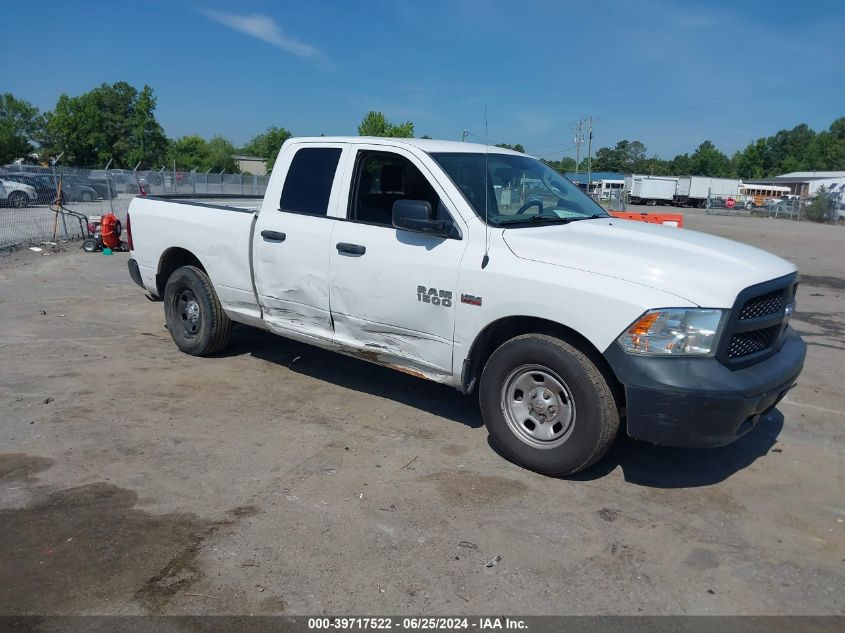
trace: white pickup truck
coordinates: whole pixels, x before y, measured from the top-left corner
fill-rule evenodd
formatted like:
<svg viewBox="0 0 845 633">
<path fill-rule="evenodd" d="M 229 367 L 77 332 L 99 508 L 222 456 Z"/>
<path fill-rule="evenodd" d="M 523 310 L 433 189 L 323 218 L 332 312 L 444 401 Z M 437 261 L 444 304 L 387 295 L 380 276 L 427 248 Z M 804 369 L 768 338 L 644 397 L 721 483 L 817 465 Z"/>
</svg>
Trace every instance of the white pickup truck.
<svg viewBox="0 0 845 633">
<path fill-rule="evenodd" d="M 562 475 L 585 469 L 606 453 L 623 421 L 630 436 L 665 446 L 719 446 L 745 435 L 793 386 L 802 368 L 806 346 L 789 325 L 798 279 L 796 266 L 762 250 L 706 234 L 612 218 L 568 180 L 538 160 L 513 151 L 460 142 L 356 137 L 290 139 L 281 148 L 263 201 L 234 205 L 140 196 L 131 203 L 127 225 L 132 280 L 163 301 L 167 327 L 180 350 L 199 357 L 217 352 L 227 344 L 234 321 L 370 361 L 478 395 L 483 418 L 493 441 L 509 459 L 543 474 Z"/>
</svg>

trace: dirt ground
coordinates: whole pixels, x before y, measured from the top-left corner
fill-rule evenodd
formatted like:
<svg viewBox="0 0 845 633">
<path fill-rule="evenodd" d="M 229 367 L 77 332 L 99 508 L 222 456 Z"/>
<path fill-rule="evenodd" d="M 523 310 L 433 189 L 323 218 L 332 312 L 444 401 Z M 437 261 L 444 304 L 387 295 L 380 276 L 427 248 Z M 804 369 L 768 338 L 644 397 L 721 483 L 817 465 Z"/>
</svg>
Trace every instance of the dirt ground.
<svg viewBox="0 0 845 633">
<path fill-rule="evenodd" d="M 71 614 L 205 613 L 258 614 L 383 613 L 510 614 L 842 614 L 845 609 L 845 488 L 843 482 L 845 331 L 845 228 L 777 220 L 709 216 L 689 210 L 685 225 L 767 248 L 799 264 L 803 277 L 794 324 L 810 345 L 801 383 L 753 433 L 728 448 L 704 450 L 662 449 L 621 437 L 607 457 L 588 472 L 569 479 L 544 478 L 506 462 L 490 448 L 474 399 L 432 383 L 239 326 L 231 346 L 215 358 L 199 359 L 178 353 L 164 327 L 162 305 L 147 301 L 126 273 L 126 255 L 84 255 L 76 243 L 52 255 L 23 250 L 0 258 L 0 613 Z"/>
</svg>

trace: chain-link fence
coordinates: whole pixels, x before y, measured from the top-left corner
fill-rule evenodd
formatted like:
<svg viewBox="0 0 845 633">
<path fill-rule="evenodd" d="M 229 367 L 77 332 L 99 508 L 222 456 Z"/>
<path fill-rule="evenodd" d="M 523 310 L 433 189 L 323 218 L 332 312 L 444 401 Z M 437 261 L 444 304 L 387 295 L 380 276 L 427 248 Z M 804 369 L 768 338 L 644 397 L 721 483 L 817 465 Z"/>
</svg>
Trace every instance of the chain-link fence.
<svg viewBox="0 0 845 633">
<path fill-rule="evenodd" d="M 89 222 L 106 213 L 113 213 L 125 224 L 127 210 L 132 199 L 141 192 L 146 195 L 264 195 L 269 177 L 244 174 L 167 170 L 155 170 L 91 169 L 59 165 L 52 168 L 27 165 L 7 165 L 0 168 L 0 248 L 60 240 L 72 240 L 87 237 Z M 61 189 L 62 205 L 55 204 Z"/>
<path fill-rule="evenodd" d="M 811 221 L 821 223 L 835 224 L 845 220 L 845 206 L 837 198 L 819 197 L 812 199 L 801 199 L 794 197 L 766 200 L 763 204 L 759 204 L 750 197 L 740 197 L 735 198 L 709 197 L 705 206 L 707 215 L 733 215 L 756 216 L 797 221 Z"/>
<path fill-rule="evenodd" d="M 627 197 L 624 191 L 620 189 L 605 193 L 591 193 L 590 196 L 592 199 L 606 210 L 621 211 L 626 211 L 628 207 L 628 202 Z"/>
</svg>

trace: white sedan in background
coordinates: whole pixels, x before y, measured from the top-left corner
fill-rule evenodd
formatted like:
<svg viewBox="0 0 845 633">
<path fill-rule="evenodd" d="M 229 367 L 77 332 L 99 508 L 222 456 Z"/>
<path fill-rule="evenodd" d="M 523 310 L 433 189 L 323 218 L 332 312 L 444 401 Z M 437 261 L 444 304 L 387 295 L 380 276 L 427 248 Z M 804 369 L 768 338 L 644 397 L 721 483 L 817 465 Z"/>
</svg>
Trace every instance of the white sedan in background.
<svg viewBox="0 0 845 633">
<path fill-rule="evenodd" d="M 0 179 L 0 204 L 13 207 L 20 208 L 36 203 L 37 195 L 35 190 L 32 186 L 10 180 Z"/>
</svg>

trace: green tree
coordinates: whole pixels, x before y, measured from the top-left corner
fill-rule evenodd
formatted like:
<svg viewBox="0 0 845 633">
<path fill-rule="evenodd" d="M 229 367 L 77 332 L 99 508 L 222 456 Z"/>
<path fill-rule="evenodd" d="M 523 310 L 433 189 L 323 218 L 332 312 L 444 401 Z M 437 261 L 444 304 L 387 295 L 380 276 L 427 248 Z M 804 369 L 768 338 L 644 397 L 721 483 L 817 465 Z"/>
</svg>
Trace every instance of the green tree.
<svg viewBox="0 0 845 633">
<path fill-rule="evenodd" d="M 0 164 L 8 163 L 16 159 L 25 157 L 34 150 L 32 140 L 36 135 L 40 119 L 38 109 L 26 101 L 17 99 L 10 93 L 0 94 Z"/>
<path fill-rule="evenodd" d="M 554 161 L 549 163 L 551 167 L 561 173 L 573 172 L 575 171 L 576 163 L 575 159 L 570 157 L 563 157 L 558 161 Z"/>
<path fill-rule="evenodd" d="M 167 165 L 171 165 L 175 161 L 178 169 L 190 171 L 196 169 L 200 171 L 204 171 L 209 168 L 202 166 L 207 162 L 209 153 L 208 144 L 206 140 L 200 136 L 196 135 L 187 135 L 171 141 L 168 147 L 166 161 Z"/>
<path fill-rule="evenodd" d="M 592 162 L 592 171 L 607 171 L 623 173 L 631 173 L 645 171 L 647 163 L 646 154 L 646 146 L 640 141 L 623 139 L 612 148 L 604 147 L 597 150 Z"/>
<path fill-rule="evenodd" d="M 207 141 L 198 135 L 186 135 L 170 142 L 167 157 L 167 166 L 170 167 L 175 162 L 177 170 L 195 170 L 203 172 L 209 170 L 215 173 L 223 171 L 236 174 L 239 170 L 237 164 L 233 157 L 235 153 L 235 148 L 228 140 L 221 136 L 216 136 Z"/>
<path fill-rule="evenodd" d="M 103 84 L 84 94 L 74 97 L 61 95 L 53 111 L 47 114 L 42 144 L 52 152 L 66 152 L 66 162 L 87 166 L 102 165 L 112 158 L 114 167 L 133 167 L 138 160 L 148 161 L 152 165 L 160 160 L 165 150 L 164 133 L 154 116 L 155 102 L 151 88 L 145 85 L 140 93 L 132 86 L 124 81 L 111 84 Z"/>
<path fill-rule="evenodd" d="M 506 143 L 499 143 L 494 146 L 502 148 L 508 149 L 522 153 L 526 152 L 522 144 L 517 144 L 513 145 Z"/>
<path fill-rule="evenodd" d="M 361 123 L 358 127 L 359 136 L 395 137 L 400 138 L 410 138 L 414 136 L 414 124 L 409 121 L 398 125 L 389 122 L 381 112 L 374 111 L 370 111 L 363 119 Z"/>
<path fill-rule="evenodd" d="M 730 162 L 726 155 L 717 149 L 711 141 L 707 140 L 702 142 L 690 158 L 691 175 L 707 176 L 714 177 L 726 177 L 731 175 Z"/>
<path fill-rule="evenodd" d="M 827 189 L 822 185 L 817 191 L 814 198 L 806 207 L 803 214 L 806 219 L 816 222 L 823 222 L 829 219 L 833 206 L 830 200 L 827 196 Z"/>
<path fill-rule="evenodd" d="M 617 171 L 620 167 L 619 154 L 614 148 L 602 147 L 597 150 L 596 153 L 591 162 L 591 167 L 593 171 Z"/>
<path fill-rule="evenodd" d="M 735 153 L 731 160 L 731 171 L 741 178 L 763 178 L 767 176 L 769 169 L 767 165 L 767 158 L 766 154 L 767 150 L 765 139 L 761 138 L 754 142 L 749 144 L 743 151 Z"/>
<path fill-rule="evenodd" d="M 201 167 L 205 170 L 210 169 L 214 172 L 219 172 L 223 171 L 233 173 L 239 172 L 239 167 L 234 159 L 235 149 L 231 142 L 221 136 L 213 136 L 207 143 L 207 155 L 205 160 Z"/>
<path fill-rule="evenodd" d="M 251 139 L 243 149 L 245 153 L 263 158 L 268 171 L 272 170 L 275 161 L 280 149 L 286 140 L 292 137 L 292 133 L 284 128 L 274 127 L 270 127 L 266 131 L 256 135 Z"/>
<path fill-rule="evenodd" d="M 144 166 L 151 166 L 161 163 L 167 151 L 168 141 L 163 129 L 155 117 L 156 99 L 151 88 L 145 85 L 139 93 L 129 120 L 130 140 L 127 156 L 128 165 L 133 167 L 140 162 Z"/>
<path fill-rule="evenodd" d="M 669 162 L 669 166 L 671 174 L 680 176 L 687 175 L 692 175 L 692 166 L 690 156 L 686 153 L 677 155 Z"/>
</svg>

